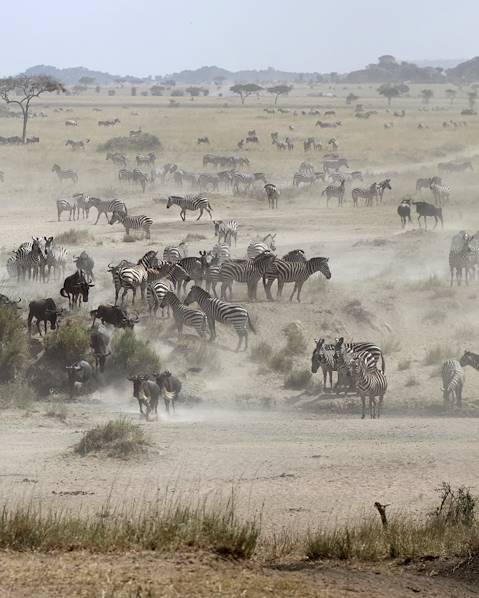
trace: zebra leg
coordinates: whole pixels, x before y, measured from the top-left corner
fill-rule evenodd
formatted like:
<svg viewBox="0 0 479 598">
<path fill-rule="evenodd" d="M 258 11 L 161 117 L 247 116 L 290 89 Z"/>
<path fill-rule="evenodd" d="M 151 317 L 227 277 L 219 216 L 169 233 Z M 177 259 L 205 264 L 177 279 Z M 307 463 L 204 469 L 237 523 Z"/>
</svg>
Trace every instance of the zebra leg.
<svg viewBox="0 0 479 598">
<path fill-rule="evenodd" d="M 328 370 L 329 372 L 330 387 L 332 390 L 332 375 L 333 371 L 331 367 L 330 366 Z"/>
<path fill-rule="evenodd" d="M 180 216 L 183 222 L 185 221 L 186 217 L 186 212 L 183 210 L 180 211 Z"/>
<path fill-rule="evenodd" d="M 362 408 L 362 415 L 361 419 L 365 419 L 365 413 L 366 397 L 362 395 L 361 394 Z"/>
<path fill-rule="evenodd" d="M 200 219 L 203 214 L 203 210 L 204 212 L 203 208 L 200 208 L 200 213 L 197 219 L 195 220 L 198 221 Z"/>
<path fill-rule="evenodd" d="M 282 296 L 282 292 L 284 287 L 284 280 L 279 278 L 278 279 L 277 300 L 280 300 Z M 273 279 L 270 286 L 273 284 L 274 280 Z"/>
<path fill-rule="evenodd" d="M 210 337 L 209 341 L 212 342 L 214 341 L 216 337 L 215 324 L 213 317 L 209 317 L 208 320 L 209 327 L 210 333 Z"/>
</svg>

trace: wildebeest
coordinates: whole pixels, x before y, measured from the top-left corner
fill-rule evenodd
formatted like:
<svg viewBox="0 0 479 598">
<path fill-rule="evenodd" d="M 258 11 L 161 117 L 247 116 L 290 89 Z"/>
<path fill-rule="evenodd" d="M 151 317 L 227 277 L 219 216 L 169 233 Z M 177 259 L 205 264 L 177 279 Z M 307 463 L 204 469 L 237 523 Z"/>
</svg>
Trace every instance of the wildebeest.
<svg viewBox="0 0 479 598">
<path fill-rule="evenodd" d="M 9 306 L 13 307 L 18 305 L 17 304 L 21 302 L 21 298 L 18 299 L 18 301 L 14 301 L 9 298 L 9 297 L 5 295 L 0 293 L 0 306 Z M 20 309 L 20 306 L 16 308 Z"/>
<path fill-rule="evenodd" d="M 31 325 L 33 318 L 35 318 L 38 332 L 41 336 L 40 322 L 44 322 L 45 335 L 47 331 L 47 322 L 50 322 L 51 329 L 54 330 L 57 328 L 57 322 L 58 316 L 62 310 L 58 310 L 54 301 L 51 297 L 46 299 L 36 300 L 29 303 L 29 313 L 27 323 L 29 333 L 31 333 Z"/>
<path fill-rule="evenodd" d="M 90 334 L 90 346 L 93 350 L 95 358 L 95 365 L 96 369 L 100 368 L 100 372 L 104 373 L 104 368 L 107 356 L 111 355 L 109 348 L 110 339 L 107 335 L 97 330 L 92 330 Z"/>
<path fill-rule="evenodd" d="M 157 415 L 158 402 L 160 395 L 160 388 L 155 382 L 148 380 L 148 377 L 143 375 L 128 376 L 128 380 L 133 383 L 133 395 L 138 401 L 141 415 L 145 415 L 147 421 L 152 410 Z M 143 405 L 145 408 L 145 414 L 143 411 Z"/>
<path fill-rule="evenodd" d="M 411 199 L 407 198 L 402 200 L 397 209 L 397 212 L 401 219 L 402 228 L 406 227 L 407 221 L 412 222 L 411 217 Z"/>
<path fill-rule="evenodd" d="M 70 307 L 73 307 L 80 302 L 80 296 L 83 302 L 88 302 L 89 293 L 89 289 L 95 285 L 86 281 L 85 274 L 81 269 L 67 277 L 64 281 L 63 288 L 59 291 L 62 297 L 68 298 Z"/>
<path fill-rule="evenodd" d="M 435 219 L 434 230 L 437 226 L 439 220 L 443 228 L 443 221 L 442 208 L 434 206 L 434 205 L 427 202 L 417 202 L 413 201 L 412 203 L 416 206 L 416 210 L 418 215 L 418 223 L 421 228 L 421 218 L 424 218 L 425 226 L 426 231 L 427 229 L 427 218 L 431 217 Z"/>
<path fill-rule="evenodd" d="M 119 328 L 133 328 L 134 324 L 138 322 L 139 318 L 138 313 L 135 319 L 129 317 L 126 311 L 115 305 L 99 305 L 97 309 L 90 312 L 90 314 L 93 318 L 92 327 L 93 327 L 97 318 L 100 319 L 103 324 L 109 324 Z"/>
<path fill-rule="evenodd" d="M 73 260 L 76 266 L 78 271 L 83 271 L 88 278 L 90 282 L 94 280 L 94 275 L 93 271 L 94 265 L 94 260 L 85 252 L 87 251 L 82 251 L 78 257 L 74 256 Z"/>
<path fill-rule="evenodd" d="M 172 375 L 169 371 L 166 370 L 159 374 L 155 373 L 153 375 L 160 390 L 164 400 L 167 413 L 170 413 L 170 402 L 173 410 L 175 412 L 175 401 L 177 399 L 182 387 L 181 381 L 176 377 Z"/>
<path fill-rule="evenodd" d="M 68 378 L 70 393 L 72 395 L 75 387 L 75 383 L 85 384 L 89 382 L 92 378 L 93 372 L 93 368 L 86 360 L 81 360 L 76 362 L 69 366 L 65 366 L 68 376 Z"/>
</svg>

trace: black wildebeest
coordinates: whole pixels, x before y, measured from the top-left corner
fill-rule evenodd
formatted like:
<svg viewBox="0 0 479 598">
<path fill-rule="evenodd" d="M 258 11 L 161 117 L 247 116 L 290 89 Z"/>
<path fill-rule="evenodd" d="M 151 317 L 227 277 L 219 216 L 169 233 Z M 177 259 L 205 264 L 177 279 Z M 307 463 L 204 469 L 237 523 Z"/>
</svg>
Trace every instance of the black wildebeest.
<svg viewBox="0 0 479 598">
<path fill-rule="evenodd" d="M 147 421 L 152 410 L 157 415 L 158 402 L 160 395 L 160 388 L 155 382 L 148 380 L 148 377 L 143 375 L 128 376 L 128 380 L 133 383 L 133 395 L 138 401 L 141 415 L 145 415 Z M 143 405 L 145 408 L 145 414 L 143 411 Z"/>
<path fill-rule="evenodd" d="M 443 221 L 442 208 L 434 205 L 427 202 L 417 202 L 413 201 L 412 203 L 416 206 L 416 210 L 418 215 L 418 223 L 421 228 L 421 218 L 424 218 L 425 226 L 426 231 L 427 229 L 427 218 L 430 217 L 435 219 L 434 229 L 436 228 L 439 221 L 441 222 L 441 226 L 443 227 Z"/>
<path fill-rule="evenodd" d="M 408 221 L 412 223 L 411 216 L 411 199 L 407 198 L 402 200 L 397 209 L 397 212 L 401 219 L 402 228 L 406 228 L 405 227 Z"/>
<path fill-rule="evenodd" d="M 69 302 L 69 306 L 74 307 L 77 303 L 79 304 L 81 296 L 82 302 L 88 302 L 89 293 L 89 289 L 94 286 L 94 284 L 88 283 L 85 278 L 85 273 L 81 270 L 79 270 L 73 274 L 67 277 L 64 281 L 63 287 L 60 291 L 60 295 L 63 297 L 68 298 Z"/>
<path fill-rule="evenodd" d="M 71 396 L 74 393 L 75 383 L 85 384 L 89 382 L 92 378 L 93 372 L 93 368 L 88 362 L 84 360 L 80 360 L 65 368 L 67 372 L 70 392 Z"/>
<path fill-rule="evenodd" d="M 93 350 L 95 358 L 95 368 L 100 370 L 103 374 L 105 365 L 106 359 L 112 353 L 109 349 L 109 345 L 110 341 L 109 337 L 105 334 L 97 330 L 93 330 L 90 334 L 90 346 Z"/>
<path fill-rule="evenodd" d="M 51 329 L 53 330 L 57 328 L 57 322 L 58 316 L 62 310 L 58 310 L 54 301 L 51 297 L 46 299 L 36 300 L 29 303 L 29 313 L 27 323 L 29 333 L 31 333 L 31 325 L 33 318 L 35 318 L 38 332 L 41 336 L 40 322 L 44 322 L 45 335 L 47 331 L 47 322 L 50 322 Z"/>
<path fill-rule="evenodd" d="M 159 374 L 156 373 L 152 375 L 155 379 L 165 403 L 165 407 L 168 414 L 170 413 L 170 403 L 174 412 L 175 410 L 175 401 L 177 399 L 182 387 L 181 381 L 176 377 L 172 375 L 169 371 L 166 370 Z"/>
<path fill-rule="evenodd" d="M 87 251 L 82 251 L 79 256 L 74 256 L 73 260 L 77 268 L 77 270 L 82 271 L 86 274 L 90 282 L 94 280 L 94 275 L 93 271 L 94 265 L 94 260 L 85 252 Z"/>
<path fill-rule="evenodd" d="M 109 324 L 119 328 L 133 328 L 134 324 L 138 322 L 139 318 L 138 313 L 135 319 L 128 316 L 127 312 L 118 306 L 107 304 L 109 305 L 99 305 L 97 309 L 90 312 L 90 314 L 93 318 L 92 327 L 93 327 L 97 318 L 101 320 L 102 324 Z"/>
</svg>

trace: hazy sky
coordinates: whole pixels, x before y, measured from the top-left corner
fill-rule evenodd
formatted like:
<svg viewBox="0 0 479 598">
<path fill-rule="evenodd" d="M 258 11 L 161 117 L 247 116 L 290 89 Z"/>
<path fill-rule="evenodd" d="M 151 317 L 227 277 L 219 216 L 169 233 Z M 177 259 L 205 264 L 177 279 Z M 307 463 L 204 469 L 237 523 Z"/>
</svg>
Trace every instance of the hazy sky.
<svg viewBox="0 0 479 598">
<path fill-rule="evenodd" d="M 2 44 L 1 75 L 14 74 L 36 64 L 51 64 L 57 66 L 84 66 L 117 74 L 154 75 L 207 65 L 216 65 L 231 69 L 274 67 L 294 71 L 344 71 L 364 66 L 386 52 L 402 59 L 467 58 L 479 54 L 476 31 L 479 18 L 479 2 L 475 0 L 347 0 L 24 0 L 18 3 L 2 0 Z"/>
</svg>

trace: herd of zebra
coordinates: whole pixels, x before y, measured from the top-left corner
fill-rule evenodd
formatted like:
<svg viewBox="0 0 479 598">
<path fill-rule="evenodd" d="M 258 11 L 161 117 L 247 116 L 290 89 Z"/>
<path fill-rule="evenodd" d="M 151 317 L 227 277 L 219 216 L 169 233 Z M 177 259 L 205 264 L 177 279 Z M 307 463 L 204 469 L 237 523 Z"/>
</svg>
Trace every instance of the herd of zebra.
<svg viewBox="0 0 479 598">
<path fill-rule="evenodd" d="M 17 248 L 7 260 L 6 266 L 9 277 L 16 278 L 18 282 L 28 279 L 32 281 L 43 282 L 48 282 L 53 271 L 55 280 L 65 273 L 68 257 L 68 252 L 64 247 L 56 245 L 53 237 L 43 237 L 43 239 L 33 236 L 32 241 L 24 242 Z"/>
</svg>

